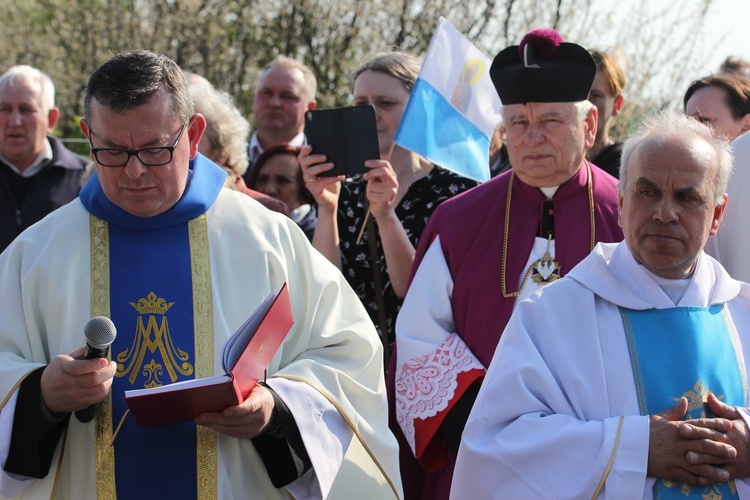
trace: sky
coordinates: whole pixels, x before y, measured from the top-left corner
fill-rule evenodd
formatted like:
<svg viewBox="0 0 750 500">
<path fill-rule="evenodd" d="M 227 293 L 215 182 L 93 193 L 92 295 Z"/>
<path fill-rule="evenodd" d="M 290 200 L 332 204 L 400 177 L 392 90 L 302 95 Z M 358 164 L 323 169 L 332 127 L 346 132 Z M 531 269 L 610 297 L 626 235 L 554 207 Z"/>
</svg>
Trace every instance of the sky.
<svg viewBox="0 0 750 500">
<path fill-rule="evenodd" d="M 674 104 L 680 106 L 682 93 L 690 82 L 717 72 L 721 64 L 729 55 L 750 61 L 750 0 L 712 0 L 711 6 L 705 17 L 702 30 L 689 39 L 696 43 L 691 52 L 694 59 L 687 64 L 688 72 L 683 75 L 684 81 L 678 84 L 673 97 Z M 673 0 L 592 0 L 593 7 L 607 13 L 615 12 L 615 15 L 626 15 L 640 11 L 644 4 L 649 11 L 655 14 L 666 10 L 683 8 L 685 13 L 691 13 L 701 4 L 702 0 L 682 0 L 677 2 Z M 663 96 L 675 82 L 667 79 L 672 78 L 671 68 L 652 68 L 654 72 L 654 93 Z M 674 32 L 680 39 L 685 39 L 680 25 L 675 22 L 670 26 L 663 28 Z M 658 18 L 650 18 L 657 21 L 654 25 L 659 27 Z M 607 42 L 603 41 L 600 46 L 607 47 Z M 651 91 L 647 90 L 643 95 L 650 95 Z"/>
<path fill-rule="evenodd" d="M 714 4 L 708 15 L 708 23 L 705 35 L 709 43 L 719 43 L 718 47 L 710 56 L 705 69 L 706 73 L 714 72 L 725 58 L 730 55 L 737 56 L 750 61 L 750 0 L 714 0 Z"/>
</svg>

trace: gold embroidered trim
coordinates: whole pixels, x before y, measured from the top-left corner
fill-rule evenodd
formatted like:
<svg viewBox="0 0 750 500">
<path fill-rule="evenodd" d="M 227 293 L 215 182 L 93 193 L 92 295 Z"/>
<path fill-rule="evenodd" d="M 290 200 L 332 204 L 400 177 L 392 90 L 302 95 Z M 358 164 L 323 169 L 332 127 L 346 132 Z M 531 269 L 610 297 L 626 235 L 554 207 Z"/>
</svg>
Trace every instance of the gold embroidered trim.
<svg viewBox="0 0 750 500">
<path fill-rule="evenodd" d="M 649 415 L 647 400 L 640 363 L 635 343 L 633 328 L 629 312 L 624 308 L 620 306 L 619 310 L 621 317 L 624 331 L 628 348 L 628 351 L 634 376 L 639 407 L 643 415 Z"/>
<path fill-rule="evenodd" d="M 599 483 L 593 495 L 592 496 L 592 500 L 596 499 L 599 495 L 604 486 L 604 485 L 613 465 L 616 455 L 618 451 L 621 438 L 622 430 L 624 422 L 624 416 L 620 416 L 617 430 L 612 452 L 611 453 L 607 466 Z"/>
<path fill-rule="evenodd" d="M 190 240 L 193 293 L 196 364 L 196 379 L 213 375 L 213 354 L 214 350 L 211 285 L 206 214 L 188 223 Z M 109 306 L 109 244 L 107 223 L 91 215 L 91 304 L 92 316 L 101 315 L 110 316 Z M 96 449 L 97 495 L 100 500 L 116 500 L 114 457 L 110 445 L 112 438 L 112 415 L 111 396 L 108 396 L 100 406 L 96 421 Z M 197 427 L 198 498 L 217 499 L 217 442 L 216 431 L 203 427 Z"/>
<path fill-rule="evenodd" d="M 356 437 L 390 486 L 396 498 L 399 499 L 398 492 L 393 482 L 368 446 L 356 427 L 335 399 L 325 391 L 309 381 L 299 377 L 286 375 L 272 375 L 271 378 L 283 378 L 289 380 L 299 381 L 308 385 L 317 391 L 323 396 L 335 407 L 346 423 L 351 429 Z"/>
<path fill-rule="evenodd" d="M 214 376 L 214 348 L 212 291 L 210 267 L 208 229 L 206 214 L 188 222 L 191 259 L 192 285 L 194 320 L 195 361 L 195 378 Z M 217 432 L 211 429 L 203 426 L 196 426 L 197 450 L 197 491 L 199 499 L 216 499 L 218 495 L 217 477 L 218 457 Z"/>
<path fill-rule="evenodd" d="M 110 312 L 109 235 L 107 222 L 90 214 L 90 243 L 91 281 L 90 285 L 91 295 L 91 316 L 111 316 Z M 114 452 L 111 447 L 113 419 L 111 394 L 109 394 L 98 408 L 95 422 L 95 459 L 97 490 L 97 499 L 102 500 L 116 500 Z"/>
</svg>

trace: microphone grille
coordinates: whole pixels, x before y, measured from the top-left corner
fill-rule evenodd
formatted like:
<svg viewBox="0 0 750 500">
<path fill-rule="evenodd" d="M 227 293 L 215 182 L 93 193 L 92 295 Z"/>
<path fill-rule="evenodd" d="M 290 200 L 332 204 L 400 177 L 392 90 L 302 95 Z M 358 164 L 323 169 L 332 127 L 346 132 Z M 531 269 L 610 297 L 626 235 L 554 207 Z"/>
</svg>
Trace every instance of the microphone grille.
<svg viewBox="0 0 750 500">
<path fill-rule="evenodd" d="M 116 336 L 116 328 L 113 322 L 108 318 L 104 316 L 96 316 L 88 321 L 84 328 L 84 333 L 89 345 L 95 348 L 102 349 L 107 348 L 114 340 Z"/>
</svg>

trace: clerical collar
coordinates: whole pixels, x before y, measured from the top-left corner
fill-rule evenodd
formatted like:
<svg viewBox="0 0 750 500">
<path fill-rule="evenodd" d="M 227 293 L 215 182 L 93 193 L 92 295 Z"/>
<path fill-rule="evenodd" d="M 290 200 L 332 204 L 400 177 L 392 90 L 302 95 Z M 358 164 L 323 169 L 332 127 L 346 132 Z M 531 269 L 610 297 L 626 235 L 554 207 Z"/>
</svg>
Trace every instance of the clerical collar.
<svg viewBox="0 0 750 500">
<path fill-rule="evenodd" d="M 226 177 L 226 172 L 221 168 L 199 153 L 196 158 L 190 161 L 190 170 L 185 191 L 176 204 L 163 213 L 153 217 L 139 217 L 127 212 L 110 201 L 104 193 L 95 172 L 80 193 L 80 199 L 85 208 L 94 215 L 112 224 L 132 230 L 156 230 L 174 226 L 191 220 L 206 212 L 214 202 L 222 188 Z"/>
<path fill-rule="evenodd" d="M 551 200 L 556 192 L 558 190 L 559 186 L 555 186 L 551 187 L 541 187 L 539 188 L 548 200 Z"/>
</svg>

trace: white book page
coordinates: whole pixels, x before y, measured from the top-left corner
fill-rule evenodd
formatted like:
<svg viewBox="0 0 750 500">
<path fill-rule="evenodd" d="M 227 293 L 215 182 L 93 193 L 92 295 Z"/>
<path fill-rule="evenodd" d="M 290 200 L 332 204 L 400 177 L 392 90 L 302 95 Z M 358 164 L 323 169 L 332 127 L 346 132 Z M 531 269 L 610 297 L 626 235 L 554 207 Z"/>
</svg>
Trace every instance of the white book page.
<svg viewBox="0 0 750 500">
<path fill-rule="evenodd" d="M 144 395 L 169 392 L 182 390 L 187 387 L 192 388 L 211 386 L 220 385 L 225 382 L 231 377 L 228 375 L 221 375 L 219 376 L 215 376 L 197 379 L 184 380 L 170 384 L 152 388 L 131 390 L 125 391 L 125 397 L 134 397 Z"/>
<path fill-rule="evenodd" d="M 268 296 L 256 310 L 237 330 L 233 335 L 226 340 L 222 349 L 222 365 L 225 372 L 230 372 L 237 362 L 268 312 L 271 306 L 281 290 L 281 288 L 277 288 Z"/>
</svg>

